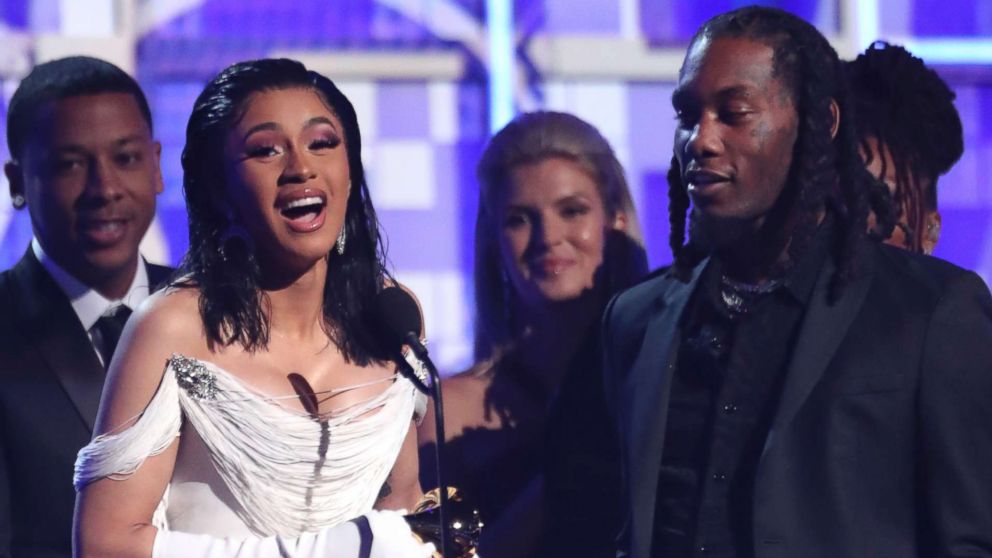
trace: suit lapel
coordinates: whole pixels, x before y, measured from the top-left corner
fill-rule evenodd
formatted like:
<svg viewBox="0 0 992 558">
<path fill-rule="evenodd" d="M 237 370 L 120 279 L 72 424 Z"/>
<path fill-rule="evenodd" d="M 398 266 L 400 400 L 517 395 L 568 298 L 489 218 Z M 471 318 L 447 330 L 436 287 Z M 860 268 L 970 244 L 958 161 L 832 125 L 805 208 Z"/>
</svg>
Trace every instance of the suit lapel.
<svg viewBox="0 0 992 558">
<path fill-rule="evenodd" d="M 142 258 L 143 265 L 146 266 L 149 282 L 150 292 L 154 293 L 165 285 L 174 270 L 173 268 L 149 263 Z"/>
<path fill-rule="evenodd" d="M 697 285 L 699 276 L 708 263 L 708 259 L 697 265 L 688 284 L 670 278 L 661 294 L 655 301 L 656 308 L 647 322 L 641 347 L 632 369 L 622 400 L 631 402 L 629 430 L 631 488 L 630 495 L 634 518 L 646 519 L 648 524 L 638 526 L 635 531 L 650 536 L 652 530 L 657 484 L 667 419 L 670 388 L 670 374 L 676 358 L 680 338 L 679 323 L 687 302 Z M 634 542 L 647 551 L 651 540 Z"/>
<path fill-rule="evenodd" d="M 864 302 L 871 283 L 872 275 L 871 259 L 863 256 L 860 261 L 864 272 L 845 286 L 839 299 L 832 305 L 828 304 L 829 283 L 836 269 L 832 261 L 828 259 L 817 280 L 788 369 L 779 409 L 776 414 L 765 450 L 773 443 L 773 435 L 788 426 L 824 373 Z M 873 246 L 864 246 L 863 251 L 871 250 Z"/>
<path fill-rule="evenodd" d="M 81 419 L 92 432 L 99 405 L 105 374 L 88 336 L 65 295 L 36 259 L 30 249 L 13 270 L 13 285 L 16 290 L 13 302 L 18 314 L 25 335 L 60 383 L 79 414 Z"/>
</svg>

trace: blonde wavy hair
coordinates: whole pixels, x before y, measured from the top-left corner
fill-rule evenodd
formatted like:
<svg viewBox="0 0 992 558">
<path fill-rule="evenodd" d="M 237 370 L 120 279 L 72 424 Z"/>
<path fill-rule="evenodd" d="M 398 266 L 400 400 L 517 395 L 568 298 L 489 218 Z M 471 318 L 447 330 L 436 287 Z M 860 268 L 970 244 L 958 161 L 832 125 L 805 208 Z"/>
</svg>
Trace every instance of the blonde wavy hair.
<svg viewBox="0 0 992 558">
<path fill-rule="evenodd" d="M 476 308 L 475 355 L 478 360 L 493 358 L 509 346 L 521 332 L 515 331 L 511 313 L 515 295 L 506 278 L 499 246 L 501 216 L 499 212 L 500 194 L 507 185 L 512 169 L 522 165 L 536 163 L 549 158 L 561 158 L 578 164 L 595 180 L 608 217 L 624 214 L 626 225 L 620 239 L 608 239 L 604 255 L 605 289 L 612 294 L 632 284 L 644 274 L 647 268 L 640 228 L 623 169 L 610 145 L 594 126 L 571 114 L 551 111 L 540 111 L 521 114 L 491 138 L 477 166 L 480 195 L 475 231 L 474 283 Z"/>
</svg>

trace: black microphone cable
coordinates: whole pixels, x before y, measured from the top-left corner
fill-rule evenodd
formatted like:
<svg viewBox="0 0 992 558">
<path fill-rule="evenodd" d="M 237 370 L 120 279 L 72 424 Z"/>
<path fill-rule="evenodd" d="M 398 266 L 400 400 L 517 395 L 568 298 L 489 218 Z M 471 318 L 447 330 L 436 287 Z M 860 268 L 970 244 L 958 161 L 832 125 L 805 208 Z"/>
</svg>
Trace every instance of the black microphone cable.
<svg viewBox="0 0 992 558">
<path fill-rule="evenodd" d="M 445 443 L 443 405 L 440 376 L 429 356 L 426 347 L 420 342 L 419 333 L 422 328 L 422 320 L 418 306 L 410 294 L 398 287 L 387 287 L 377 294 L 376 301 L 376 315 L 378 323 L 384 328 L 383 333 L 389 336 L 390 346 L 395 346 L 400 362 L 400 367 L 420 391 L 432 397 L 435 414 L 435 464 L 439 493 L 439 505 L 438 518 L 442 557 L 448 556 L 448 528 L 445 517 L 448 500 L 448 492 L 443 471 L 442 459 Z M 425 384 L 403 357 L 402 347 L 405 343 L 427 370 L 430 378 L 430 386 Z"/>
</svg>

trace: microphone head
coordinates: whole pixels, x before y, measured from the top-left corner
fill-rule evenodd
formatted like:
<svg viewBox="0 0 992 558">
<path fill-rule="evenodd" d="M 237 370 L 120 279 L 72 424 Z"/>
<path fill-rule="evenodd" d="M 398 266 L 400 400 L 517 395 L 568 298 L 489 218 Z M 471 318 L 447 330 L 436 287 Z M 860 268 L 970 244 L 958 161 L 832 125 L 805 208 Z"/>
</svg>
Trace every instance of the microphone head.
<svg viewBox="0 0 992 558">
<path fill-rule="evenodd" d="M 417 304 L 411 295 L 399 287 L 388 287 L 376 294 L 375 307 L 376 321 L 379 325 L 380 333 L 384 335 L 389 347 L 398 349 L 405 343 L 404 339 L 408 334 L 413 333 L 415 337 L 419 338 L 422 325 L 422 318 Z"/>
</svg>

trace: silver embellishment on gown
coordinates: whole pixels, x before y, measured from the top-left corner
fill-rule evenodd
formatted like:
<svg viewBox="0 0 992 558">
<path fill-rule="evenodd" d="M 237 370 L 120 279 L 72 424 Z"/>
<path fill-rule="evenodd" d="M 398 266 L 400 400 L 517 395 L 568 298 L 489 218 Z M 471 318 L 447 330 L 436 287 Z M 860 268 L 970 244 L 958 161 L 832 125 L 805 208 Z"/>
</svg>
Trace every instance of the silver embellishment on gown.
<svg viewBox="0 0 992 558">
<path fill-rule="evenodd" d="M 418 358 L 410 348 L 403 355 L 404 360 L 409 364 L 417 378 L 425 385 L 430 385 L 430 374 L 425 363 Z M 422 339 L 421 344 L 426 347 L 428 343 L 427 339 Z"/>
<path fill-rule="evenodd" d="M 199 361 L 175 354 L 170 359 L 171 366 L 175 370 L 178 385 L 194 398 L 202 400 L 216 400 L 217 392 L 216 379 L 212 373 Z"/>
</svg>

